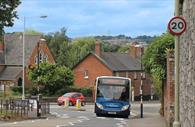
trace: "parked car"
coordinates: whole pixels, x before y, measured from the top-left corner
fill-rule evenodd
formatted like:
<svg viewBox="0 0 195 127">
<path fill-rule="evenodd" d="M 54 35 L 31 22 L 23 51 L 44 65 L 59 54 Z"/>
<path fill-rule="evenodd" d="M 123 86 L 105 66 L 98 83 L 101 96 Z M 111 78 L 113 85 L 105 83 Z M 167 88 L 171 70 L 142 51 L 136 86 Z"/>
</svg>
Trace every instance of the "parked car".
<svg viewBox="0 0 195 127">
<path fill-rule="evenodd" d="M 76 105 L 76 101 L 79 99 L 81 101 L 81 105 L 84 106 L 86 104 L 86 100 L 82 93 L 74 92 L 69 92 L 71 93 L 67 93 L 59 97 L 57 100 L 58 105 L 64 105 L 65 100 L 67 99 L 69 101 L 69 105 L 72 106 Z"/>
</svg>

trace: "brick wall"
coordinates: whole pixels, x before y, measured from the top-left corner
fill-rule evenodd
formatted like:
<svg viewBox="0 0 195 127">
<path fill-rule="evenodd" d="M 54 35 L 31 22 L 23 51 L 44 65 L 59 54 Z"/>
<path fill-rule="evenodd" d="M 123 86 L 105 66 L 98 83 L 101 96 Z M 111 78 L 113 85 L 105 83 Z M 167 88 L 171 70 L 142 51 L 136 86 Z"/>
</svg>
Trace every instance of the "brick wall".
<svg viewBox="0 0 195 127">
<path fill-rule="evenodd" d="M 168 125 L 171 125 L 173 122 L 173 118 L 174 114 L 173 109 L 174 111 L 174 52 L 171 50 L 167 52 L 167 82 L 164 87 L 164 116 Z"/>
<path fill-rule="evenodd" d="M 95 82 L 96 77 L 101 76 L 111 76 L 113 75 L 112 71 L 108 68 L 102 63 L 93 55 L 92 54 L 90 55 L 75 68 L 74 68 L 73 72 L 74 70 L 74 76 L 75 80 L 74 82 L 77 87 L 93 87 Z M 84 76 L 85 71 L 87 71 L 88 75 L 88 76 L 86 79 Z"/>
</svg>

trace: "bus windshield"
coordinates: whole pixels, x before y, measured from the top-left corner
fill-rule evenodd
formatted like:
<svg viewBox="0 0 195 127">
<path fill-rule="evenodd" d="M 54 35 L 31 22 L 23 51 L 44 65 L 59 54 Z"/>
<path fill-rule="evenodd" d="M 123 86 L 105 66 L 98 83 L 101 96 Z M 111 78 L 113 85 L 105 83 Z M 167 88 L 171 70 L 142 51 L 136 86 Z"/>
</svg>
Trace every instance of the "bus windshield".
<svg viewBox="0 0 195 127">
<path fill-rule="evenodd" d="M 125 101 L 129 101 L 129 87 L 124 85 L 111 85 L 111 84 L 109 85 L 99 84 L 97 88 L 97 100 L 98 98 L 105 101 L 118 100 Z"/>
</svg>

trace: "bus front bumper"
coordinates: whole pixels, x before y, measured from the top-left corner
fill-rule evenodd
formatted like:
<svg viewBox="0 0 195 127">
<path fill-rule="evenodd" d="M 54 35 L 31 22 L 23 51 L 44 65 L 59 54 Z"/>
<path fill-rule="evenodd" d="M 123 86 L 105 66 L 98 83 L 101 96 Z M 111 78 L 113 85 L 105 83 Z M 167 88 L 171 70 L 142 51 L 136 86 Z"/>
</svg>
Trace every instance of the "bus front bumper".
<svg viewBox="0 0 195 127">
<path fill-rule="evenodd" d="M 95 104 L 95 113 L 101 115 L 114 115 L 121 116 L 125 116 L 125 117 L 130 115 L 130 110 L 128 107 L 128 109 L 123 111 L 121 110 L 115 110 L 111 109 L 113 110 L 106 109 L 102 109 L 98 108 Z"/>
</svg>

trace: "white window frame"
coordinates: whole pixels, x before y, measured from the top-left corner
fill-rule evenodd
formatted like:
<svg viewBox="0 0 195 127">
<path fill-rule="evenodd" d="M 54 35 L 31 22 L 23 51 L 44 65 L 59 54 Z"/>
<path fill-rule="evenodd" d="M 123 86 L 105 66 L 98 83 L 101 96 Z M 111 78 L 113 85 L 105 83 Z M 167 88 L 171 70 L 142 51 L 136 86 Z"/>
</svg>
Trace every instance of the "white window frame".
<svg viewBox="0 0 195 127">
<path fill-rule="evenodd" d="M 88 74 L 88 70 L 85 70 L 84 73 L 84 79 L 88 79 L 89 78 Z"/>
</svg>

